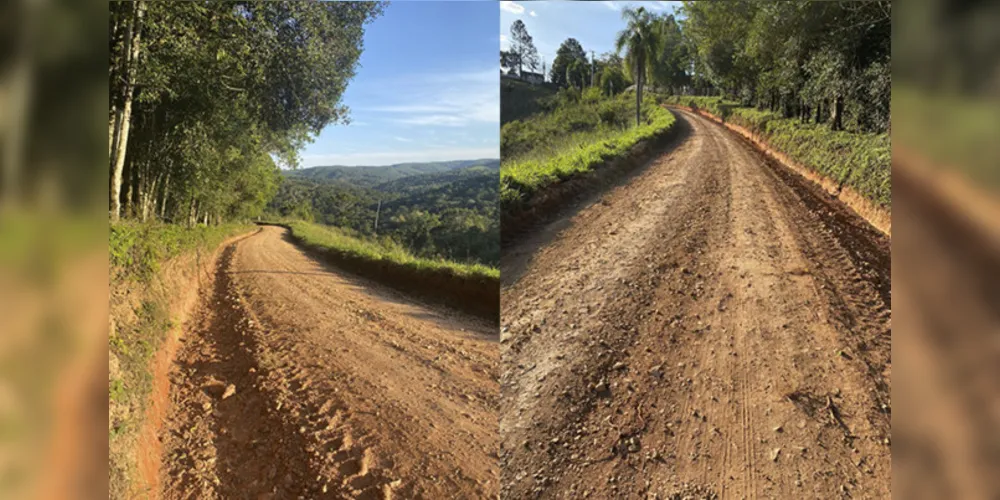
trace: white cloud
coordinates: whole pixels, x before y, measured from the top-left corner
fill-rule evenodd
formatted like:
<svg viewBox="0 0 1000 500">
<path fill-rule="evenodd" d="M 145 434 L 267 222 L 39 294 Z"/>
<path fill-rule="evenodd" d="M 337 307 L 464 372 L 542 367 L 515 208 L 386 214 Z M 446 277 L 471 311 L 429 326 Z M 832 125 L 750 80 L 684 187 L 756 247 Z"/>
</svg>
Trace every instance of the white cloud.
<svg viewBox="0 0 1000 500">
<path fill-rule="evenodd" d="M 617 11 L 621 9 L 621 6 L 619 2 L 605 0 L 605 1 L 600 2 L 604 5 L 610 9 L 613 10 Z"/>
<path fill-rule="evenodd" d="M 499 124 L 499 66 L 480 71 L 450 72 L 444 71 L 406 76 L 382 83 L 388 88 L 393 88 L 398 98 L 370 107 L 357 109 L 358 112 L 371 112 L 380 114 L 385 121 L 412 126 L 430 126 L 459 127 L 477 124 Z"/>
<path fill-rule="evenodd" d="M 370 165 L 385 165 L 408 162 L 423 162 L 461 160 L 485 158 L 499 158 L 499 145 L 488 147 L 441 147 L 415 151 L 382 151 L 366 153 L 349 153 L 302 155 L 302 166 L 307 168 L 312 166 L 341 165 L 357 166 Z"/>
<path fill-rule="evenodd" d="M 536 11 L 533 10 L 529 12 L 529 15 L 532 17 L 537 17 L 537 15 Z"/>
<path fill-rule="evenodd" d="M 406 138 L 402 137 L 396 136 L 393 138 L 398 141 L 408 143 L 409 143 L 414 141 L 411 139 Z"/>
<path fill-rule="evenodd" d="M 508 39 L 506 35 L 502 34 L 501 33 L 499 39 L 501 43 L 504 43 L 508 41 Z"/>
<path fill-rule="evenodd" d="M 523 6 L 513 1 L 500 1 L 500 9 L 509 12 L 513 14 L 518 15 L 522 14 L 525 10 Z"/>
</svg>

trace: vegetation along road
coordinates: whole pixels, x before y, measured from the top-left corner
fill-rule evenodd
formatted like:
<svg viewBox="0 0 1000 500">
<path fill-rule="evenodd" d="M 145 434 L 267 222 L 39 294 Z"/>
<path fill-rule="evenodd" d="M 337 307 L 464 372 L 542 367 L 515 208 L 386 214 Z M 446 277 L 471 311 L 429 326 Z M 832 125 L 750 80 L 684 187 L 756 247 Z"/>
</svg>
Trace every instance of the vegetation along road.
<svg viewBox="0 0 1000 500">
<path fill-rule="evenodd" d="M 501 494 L 506 497 L 673 498 L 677 495 L 705 498 L 829 498 L 832 493 L 859 498 L 889 497 L 890 457 L 890 242 L 828 195 L 778 165 L 771 164 L 739 136 L 698 115 L 677 110 L 678 142 L 623 184 L 573 209 L 503 254 L 502 275 Z"/>
<path fill-rule="evenodd" d="M 255 234 L 226 247 L 219 261 L 214 289 L 204 291 L 200 308 L 188 329 L 171 378 L 171 412 L 163 431 L 165 469 L 160 476 L 165 498 L 466 498 L 497 496 L 497 424 L 499 361 L 496 327 L 488 321 L 415 302 L 383 286 L 350 276 L 313 260 L 288 241 L 285 229 L 266 225 Z"/>
</svg>

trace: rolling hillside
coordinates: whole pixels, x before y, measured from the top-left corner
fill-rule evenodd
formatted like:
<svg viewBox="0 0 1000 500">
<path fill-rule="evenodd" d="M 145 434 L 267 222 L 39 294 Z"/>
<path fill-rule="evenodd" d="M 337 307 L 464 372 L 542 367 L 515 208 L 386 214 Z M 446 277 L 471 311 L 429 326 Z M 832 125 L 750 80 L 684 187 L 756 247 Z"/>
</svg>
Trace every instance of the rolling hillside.
<svg viewBox="0 0 1000 500">
<path fill-rule="evenodd" d="M 339 181 L 361 187 L 373 187 L 379 184 L 408 177 L 445 172 L 476 166 L 484 166 L 488 168 L 499 168 L 499 159 L 477 159 L 475 160 L 462 160 L 438 162 L 410 163 L 404 163 L 385 166 L 326 166 L 284 171 L 284 175 L 289 178 L 296 178 L 322 182 Z"/>
</svg>

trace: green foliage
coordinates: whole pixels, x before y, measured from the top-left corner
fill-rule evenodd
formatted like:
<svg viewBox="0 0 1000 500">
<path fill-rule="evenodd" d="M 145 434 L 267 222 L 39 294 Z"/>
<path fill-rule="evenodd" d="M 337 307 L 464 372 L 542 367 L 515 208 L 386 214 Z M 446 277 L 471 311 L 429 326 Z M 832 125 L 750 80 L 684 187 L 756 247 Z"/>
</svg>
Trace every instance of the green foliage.
<svg viewBox="0 0 1000 500">
<path fill-rule="evenodd" d="M 244 224 L 232 223 L 215 226 L 199 226 L 189 228 L 172 224 L 150 223 L 145 224 L 131 221 L 110 225 L 109 238 L 109 260 L 112 281 L 116 283 L 133 280 L 144 282 L 150 281 L 157 273 L 162 262 L 189 250 L 214 248 L 226 238 L 239 232 L 249 230 L 251 226 Z"/>
<path fill-rule="evenodd" d="M 182 222 L 233 220 L 259 214 L 276 189 L 280 177 L 275 162 L 296 166 L 298 149 L 328 124 L 349 122 L 348 111 L 340 99 L 353 76 L 363 47 L 364 26 L 382 13 L 383 2 L 272 2 L 256 3 L 142 2 L 144 16 L 136 19 L 134 2 L 115 2 L 109 6 L 111 129 L 118 130 L 117 116 L 127 100 L 128 75 L 135 73 L 135 83 L 124 173 L 126 216 L 148 220 L 162 215 L 163 220 Z M 131 27 L 142 31 L 136 63 L 127 57 Z"/>
<path fill-rule="evenodd" d="M 501 125 L 514 120 L 523 120 L 543 110 L 541 101 L 555 94 L 554 86 L 548 83 L 540 85 L 509 79 L 501 79 L 500 84 L 501 91 L 500 108 Z"/>
<path fill-rule="evenodd" d="M 287 225 L 294 236 L 307 245 L 331 251 L 346 257 L 360 259 L 373 262 L 385 262 L 411 269 L 421 271 L 447 272 L 456 276 L 499 279 L 499 269 L 481 264 L 465 264 L 439 259 L 428 259 L 415 256 L 389 238 L 371 239 L 342 229 L 297 221 L 293 221 Z"/>
<path fill-rule="evenodd" d="M 865 132 L 886 132 L 889 126 L 891 27 L 891 2 L 883 0 L 860 2 L 820 2 L 805 0 L 774 2 L 734 0 L 725 2 L 685 2 L 683 9 L 682 34 L 689 54 L 693 56 L 690 92 L 721 94 L 746 106 L 754 106 L 779 113 L 784 117 L 829 124 L 833 130 L 848 129 Z"/>
<path fill-rule="evenodd" d="M 779 113 L 740 106 L 736 103 L 716 97 L 671 96 L 666 102 L 705 110 L 729 122 L 746 128 L 766 141 L 772 148 L 785 154 L 793 160 L 843 185 L 852 187 L 870 201 L 887 208 L 891 207 L 891 148 L 889 134 L 863 133 L 831 130 L 827 126 L 811 123 L 804 123 L 794 118 L 783 118 Z"/>
<path fill-rule="evenodd" d="M 628 93 L 609 99 L 593 100 L 594 93 L 577 103 L 567 101 L 552 112 L 523 121 L 515 121 L 504 125 L 501 131 L 501 208 L 506 211 L 530 198 L 533 194 L 558 181 L 590 171 L 612 159 L 625 155 L 638 143 L 661 134 L 673 125 L 675 117 L 668 111 L 658 106 L 652 97 L 644 99 L 642 109 L 643 120 L 641 126 L 629 126 L 633 95 Z"/>
<path fill-rule="evenodd" d="M 301 214 L 309 214 L 309 219 L 366 236 L 375 234 L 374 223 L 378 212 L 378 235 L 383 238 L 391 238 L 417 256 L 434 259 L 438 258 L 496 266 L 499 262 L 500 252 L 497 208 L 499 185 L 497 160 L 483 160 L 474 162 L 448 162 L 445 170 L 430 169 L 421 164 L 368 168 L 326 167 L 315 169 L 304 176 L 292 171 L 269 207 L 269 212 L 279 217 L 296 218 Z"/>
<path fill-rule="evenodd" d="M 573 86 L 582 87 L 584 82 L 589 82 L 590 70 L 587 61 L 587 55 L 579 41 L 574 38 L 567 38 L 557 50 L 557 54 L 550 70 L 550 82 L 561 87 Z"/>
</svg>

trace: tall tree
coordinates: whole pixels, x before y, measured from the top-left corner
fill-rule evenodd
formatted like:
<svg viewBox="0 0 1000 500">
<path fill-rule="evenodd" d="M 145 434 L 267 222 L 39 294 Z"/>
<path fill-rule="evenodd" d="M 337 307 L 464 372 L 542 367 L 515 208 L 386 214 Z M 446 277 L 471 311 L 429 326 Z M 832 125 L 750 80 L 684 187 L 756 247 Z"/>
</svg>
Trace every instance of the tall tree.
<svg viewBox="0 0 1000 500">
<path fill-rule="evenodd" d="M 550 80 L 554 83 L 561 86 L 567 86 L 571 85 L 572 78 L 575 74 L 572 69 L 576 63 L 578 67 L 586 67 L 587 63 L 586 53 L 580 43 L 574 38 L 567 38 L 560 46 L 557 51 L 557 54 L 550 71 Z"/>
<path fill-rule="evenodd" d="M 516 20 L 510 27 L 511 36 L 509 52 L 515 54 L 518 72 L 518 76 L 522 74 L 523 66 L 527 65 L 530 70 L 534 71 L 540 62 L 538 53 L 532 38 L 528 32 L 526 27 L 521 20 Z"/>
<path fill-rule="evenodd" d="M 221 3 L 183 2 L 118 2 L 110 4 L 110 74 L 109 146 L 112 180 L 109 200 L 111 220 L 128 215 L 143 219 L 155 216 L 191 223 L 245 216 L 260 209 L 276 185 L 277 161 L 294 167 L 301 145 L 329 124 L 348 122 L 348 110 L 340 100 L 354 73 L 363 45 L 364 25 L 382 13 L 382 2 L 309 2 Z"/>
<path fill-rule="evenodd" d="M 145 3 L 141 1 L 110 4 L 111 14 L 111 24 L 112 58 L 110 68 L 110 88 L 112 93 L 110 106 L 109 143 L 109 156 L 111 172 L 110 217 L 112 222 L 118 221 L 121 215 L 121 189 L 132 115 L 133 102 L 136 86 L 136 76 L 138 71 Z"/>
<path fill-rule="evenodd" d="M 616 53 L 626 50 L 624 60 L 627 68 L 636 86 L 636 125 L 641 123 L 641 109 L 643 85 L 654 69 L 657 62 L 658 51 L 660 47 L 660 39 L 655 18 L 643 7 L 636 8 L 628 7 L 623 10 L 622 17 L 626 24 L 626 28 L 618 33 L 615 40 Z"/>
<path fill-rule="evenodd" d="M 654 68 L 655 80 L 658 84 L 668 88 L 674 94 L 678 88 L 688 85 L 689 81 L 688 70 L 691 63 L 687 45 L 684 41 L 680 26 L 671 14 L 657 19 L 657 28 L 660 39 L 660 47 L 657 53 L 657 61 Z"/>
</svg>

